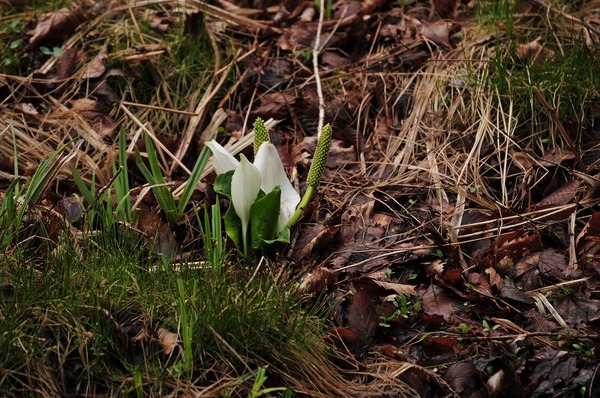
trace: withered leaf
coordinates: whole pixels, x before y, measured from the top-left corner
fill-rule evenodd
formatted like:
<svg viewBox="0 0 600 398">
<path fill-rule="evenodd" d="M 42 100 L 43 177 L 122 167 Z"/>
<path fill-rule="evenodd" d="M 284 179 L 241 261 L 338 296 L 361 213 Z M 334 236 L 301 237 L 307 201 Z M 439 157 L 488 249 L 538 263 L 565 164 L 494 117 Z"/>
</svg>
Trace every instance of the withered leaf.
<svg viewBox="0 0 600 398">
<path fill-rule="evenodd" d="M 348 324 L 350 328 L 357 336 L 357 343 L 361 346 L 358 348 L 363 349 L 367 347 L 371 339 L 374 335 L 377 329 L 379 322 L 375 306 L 367 293 L 362 289 L 357 289 L 356 293 L 353 298 L 348 310 Z"/>
<path fill-rule="evenodd" d="M 576 239 L 577 254 L 581 255 L 584 254 L 592 255 L 600 250 L 600 212 L 594 212 Z"/>
<path fill-rule="evenodd" d="M 480 376 L 479 372 L 473 363 L 467 361 L 455 363 L 450 365 L 443 375 L 443 378 L 454 391 L 458 393 L 465 391 L 475 391 L 478 386 L 478 380 Z"/>
<path fill-rule="evenodd" d="M 439 45 L 442 45 L 448 48 L 451 48 L 451 44 L 449 40 L 449 37 L 451 29 L 451 25 L 448 21 L 438 20 L 433 22 L 425 21 L 422 28 L 422 37 Z"/>
<path fill-rule="evenodd" d="M 412 295 L 412 296 L 416 295 L 415 286 L 406 284 L 395 283 L 382 281 L 371 279 L 372 282 L 381 287 L 388 290 L 393 290 L 397 293 L 401 295 Z"/>
<path fill-rule="evenodd" d="M 156 333 L 157 337 L 165 355 L 170 355 L 178 345 L 179 339 L 178 335 L 164 328 L 158 328 Z"/>
<path fill-rule="evenodd" d="M 569 203 L 575 196 L 581 183 L 581 181 L 577 179 L 573 179 L 562 186 L 534 205 L 538 208 L 543 208 L 548 207 L 565 205 Z"/>
<path fill-rule="evenodd" d="M 444 321 L 449 322 L 454 314 L 453 302 L 443 289 L 437 286 L 432 284 L 426 290 L 421 297 L 424 313 L 430 315 L 437 315 L 443 317 Z"/>
<path fill-rule="evenodd" d="M 31 36 L 27 50 L 29 51 L 35 48 L 44 42 L 63 39 L 73 33 L 78 26 L 87 19 L 81 8 L 79 7 L 73 9 L 63 8 L 56 11 L 42 14 L 34 31 L 30 32 Z"/>
</svg>

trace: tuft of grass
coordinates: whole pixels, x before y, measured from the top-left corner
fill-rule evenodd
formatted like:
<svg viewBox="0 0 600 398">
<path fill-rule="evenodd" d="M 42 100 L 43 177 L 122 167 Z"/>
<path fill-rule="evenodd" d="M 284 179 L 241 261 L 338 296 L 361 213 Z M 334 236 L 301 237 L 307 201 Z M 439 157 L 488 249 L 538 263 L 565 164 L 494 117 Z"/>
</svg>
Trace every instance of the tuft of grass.
<svg viewBox="0 0 600 398">
<path fill-rule="evenodd" d="M 321 340 L 320 326 L 315 317 L 315 309 L 304 309 L 293 289 L 280 285 L 267 269 L 257 271 L 241 264 L 202 269 L 186 267 L 176 272 L 170 264 L 162 263 L 157 267 L 139 240 L 130 233 L 115 228 L 78 241 L 64 233 L 53 252 L 40 261 L 20 251 L 2 257 L 2 285 L 0 305 L 0 344 L 5 348 L 0 353 L 0 367 L 4 376 L 0 379 L 0 396 L 35 395 L 40 396 L 82 394 L 161 396 L 184 391 L 198 391 L 219 382 L 240 378 L 249 371 L 278 363 L 280 356 L 293 358 Z M 178 340 L 169 353 L 158 332 L 160 328 L 178 334 Z M 235 391 L 251 391 L 254 384 L 250 381 L 236 386 Z M 270 372 L 275 380 L 282 379 L 281 370 Z M 232 388 L 225 382 L 223 391 Z"/>
<path fill-rule="evenodd" d="M 550 12 L 548 18 L 530 17 L 519 13 L 519 2 L 511 0 L 483 1 L 478 8 L 479 19 L 497 36 L 488 82 L 490 91 L 498 93 L 506 109 L 510 103 L 515 105 L 514 113 L 521 125 L 517 130 L 523 139 L 533 134 L 539 134 L 539 141 L 534 145 L 541 149 L 555 145 L 566 146 L 556 128 L 549 112 L 534 91 L 539 90 L 557 112 L 569 134 L 580 139 L 583 131 L 588 127 L 592 117 L 591 105 L 600 98 L 600 52 L 585 46 L 583 35 L 576 33 L 572 26 L 564 27 L 564 21 Z M 518 55 L 518 48 L 531 42 L 537 38 L 543 48 L 538 55 L 523 59 Z M 569 6 L 569 2 L 559 2 L 553 6 L 559 9 Z"/>
</svg>

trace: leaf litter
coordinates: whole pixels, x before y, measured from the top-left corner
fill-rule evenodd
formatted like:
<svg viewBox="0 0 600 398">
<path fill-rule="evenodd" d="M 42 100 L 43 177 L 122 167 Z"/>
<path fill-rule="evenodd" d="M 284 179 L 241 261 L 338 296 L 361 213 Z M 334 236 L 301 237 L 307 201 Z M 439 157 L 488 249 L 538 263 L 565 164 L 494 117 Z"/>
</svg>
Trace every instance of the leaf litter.
<svg viewBox="0 0 600 398">
<path fill-rule="evenodd" d="M 325 95 L 325 119 L 333 125 L 335 138 L 317 205 L 309 208 L 292 244 L 280 259 L 282 267 L 303 277 L 299 291 L 308 298 L 323 295 L 331 307 L 330 329 L 339 355 L 348 355 L 343 372 L 376 396 L 393 396 L 389 389 L 396 387 L 397 396 L 554 396 L 598 392 L 596 353 L 598 349 L 600 217 L 597 207 L 598 139 L 592 117 L 557 120 L 555 112 L 564 110 L 548 92 L 529 97 L 537 107 L 525 121 L 513 100 L 488 84 L 500 72 L 490 66 L 495 54 L 510 52 L 512 72 L 559 62 L 564 55 L 560 41 L 581 33 L 590 52 L 598 52 L 597 7 L 593 1 L 570 14 L 540 0 L 519 2 L 521 31 L 496 21 L 494 34 L 477 24 L 478 3 L 448 0 L 400 2 L 339 0 L 333 3 L 320 38 L 320 73 Z M 131 8 L 116 3 L 107 9 L 99 1 L 38 15 L 26 36 L 30 67 L 22 74 L 0 75 L 0 131 L 13 133 L 0 135 L 3 190 L 11 172 L 15 144 L 19 155 L 19 174 L 26 175 L 62 143 L 78 136 L 83 141 L 72 162 L 89 182 L 93 173 L 102 187 L 111 183 L 111 161 L 118 156 L 116 130 L 125 129 L 128 142 L 127 161 L 133 161 L 133 148 L 145 151 L 141 133 L 155 134 L 164 173 L 174 186 L 182 183 L 201 146 L 195 139 L 212 135 L 210 114 L 226 128 L 232 144 L 241 142 L 253 117 L 279 119 L 271 134 L 296 181 L 303 181 L 315 143 L 319 98 L 310 64 L 318 25 L 318 6 L 289 0 L 280 4 L 228 1 L 213 4 L 191 1 L 182 6 L 173 1 L 156 8 L 142 2 Z M 142 20 L 157 34 L 168 34 L 182 21 L 202 20 L 215 57 L 215 76 L 201 76 L 197 87 L 187 87 L 163 74 L 160 64 L 171 52 L 154 39 L 134 48 L 104 44 L 120 29 L 109 21 L 130 19 L 134 27 Z M 170 229 L 152 195 L 145 195 L 140 170 L 131 170 L 136 182 L 129 195 L 142 207 L 134 229 L 140 233 L 157 255 L 182 251 L 193 258 L 199 252 L 194 231 L 184 220 Z M 178 334 L 163 327 L 149 328 L 144 319 L 123 310 L 115 315 L 115 338 L 128 355 L 138 355 L 142 343 L 157 341 L 167 357 L 179 348 Z M 38 207 L 47 210 L 54 208 L 77 229 L 80 210 L 70 172 L 61 166 L 53 182 L 62 186 L 57 196 L 48 189 Z M 208 175 L 193 195 L 196 203 L 211 203 Z M 227 67 L 217 51 L 219 45 L 236 49 L 235 59 Z M 36 50 L 43 46 L 60 46 L 63 55 L 53 57 Z M 151 95 L 136 92 L 135 82 L 142 81 L 158 90 Z M 533 28 L 549 27 L 559 33 L 544 39 Z M 589 105 L 598 107 L 598 87 L 590 87 Z M 238 80 L 229 87 L 223 85 L 230 70 Z M 174 99 L 172 88 L 190 91 Z"/>
</svg>

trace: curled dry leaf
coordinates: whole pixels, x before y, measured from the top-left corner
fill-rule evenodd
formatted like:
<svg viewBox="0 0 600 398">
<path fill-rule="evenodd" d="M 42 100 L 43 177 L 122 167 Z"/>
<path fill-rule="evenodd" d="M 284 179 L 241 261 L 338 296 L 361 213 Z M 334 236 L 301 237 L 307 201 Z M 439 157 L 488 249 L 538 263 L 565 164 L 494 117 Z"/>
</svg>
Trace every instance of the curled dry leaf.
<svg viewBox="0 0 600 398">
<path fill-rule="evenodd" d="M 157 331 L 157 337 L 165 355 L 170 355 L 178 345 L 179 339 L 177 334 L 170 331 L 164 328 L 159 328 Z"/>
<path fill-rule="evenodd" d="M 395 283 L 376 280 L 370 280 L 375 284 L 387 290 L 394 290 L 397 294 L 402 295 L 415 296 L 416 294 L 415 287 L 411 285 L 405 284 Z"/>
<path fill-rule="evenodd" d="M 520 58 L 524 60 L 535 59 L 543 49 L 541 42 L 542 38 L 539 36 L 531 42 L 524 44 L 517 44 L 517 53 Z"/>
<path fill-rule="evenodd" d="M 323 267 L 319 267 L 312 272 L 307 274 L 303 279 L 300 285 L 298 290 L 299 294 L 303 295 L 308 294 L 308 295 L 321 292 L 326 287 L 331 285 L 336 282 L 337 276 L 334 272 Z"/>
<path fill-rule="evenodd" d="M 600 250 L 600 212 L 595 212 L 590 218 L 576 239 L 577 255 L 583 255 L 592 256 Z"/>
<path fill-rule="evenodd" d="M 103 50 L 84 68 L 83 75 L 84 78 L 89 79 L 97 78 L 101 76 L 105 73 L 106 69 L 105 61 L 107 57 L 107 51 Z"/>
</svg>

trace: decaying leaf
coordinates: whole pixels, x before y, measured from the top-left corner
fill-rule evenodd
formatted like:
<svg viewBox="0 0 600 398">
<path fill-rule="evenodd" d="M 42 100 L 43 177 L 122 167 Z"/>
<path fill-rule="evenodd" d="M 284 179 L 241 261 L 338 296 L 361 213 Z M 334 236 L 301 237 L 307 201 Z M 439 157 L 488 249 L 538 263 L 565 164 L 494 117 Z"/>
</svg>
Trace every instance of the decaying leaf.
<svg viewBox="0 0 600 398">
<path fill-rule="evenodd" d="M 337 275 L 332 271 L 322 267 L 319 267 L 312 272 L 308 273 L 303 279 L 298 289 L 298 293 L 302 295 L 309 295 L 318 293 L 328 286 L 332 285 L 337 279 Z"/>
<path fill-rule="evenodd" d="M 81 8 L 78 7 L 73 9 L 63 8 L 56 11 L 42 14 L 34 31 L 30 32 L 32 36 L 29 41 L 28 50 L 32 50 L 44 42 L 63 39 L 75 31 L 78 26 L 86 20 L 86 16 Z"/>
<path fill-rule="evenodd" d="M 424 39 L 429 40 L 435 43 L 435 44 L 442 45 L 448 48 L 452 47 L 450 42 L 449 37 L 451 30 L 451 23 L 443 20 L 438 20 L 433 22 L 425 21 L 422 27 L 422 35 Z"/>
<path fill-rule="evenodd" d="M 371 282 L 383 288 L 388 290 L 392 290 L 399 294 L 409 295 L 412 296 L 416 295 L 415 286 L 411 285 L 396 283 L 389 282 L 371 279 Z"/>
<path fill-rule="evenodd" d="M 543 208 L 564 205 L 568 204 L 575 196 L 581 184 L 581 181 L 577 179 L 573 179 L 565 184 L 537 203 L 535 204 L 536 208 Z"/>
<path fill-rule="evenodd" d="M 441 287 L 431 284 L 424 292 L 421 296 L 421 300 L 424 314 L 431 316 L 437 316 L 446 322 L 450 322 L 454 314 L 453 302 Z"/>
<path fill-rule="evenodd" d="M 591 256 L 595 255 L 600 249 L 600 212 L 594 212 L 576 239 L 577 254 Z"/>
<path fill-rule="evenodd" d="M 377 329 L 379 321 L 375 306 L 367 293 L 362 289 L 357 289 L 357 290 L 348 309 L 348 327 L 356 334 L 357 338 L 358 350 L 362 351 L 367 348 Z"/>
</svg>

